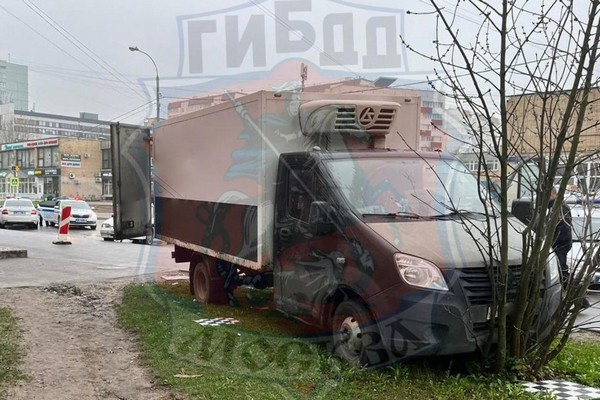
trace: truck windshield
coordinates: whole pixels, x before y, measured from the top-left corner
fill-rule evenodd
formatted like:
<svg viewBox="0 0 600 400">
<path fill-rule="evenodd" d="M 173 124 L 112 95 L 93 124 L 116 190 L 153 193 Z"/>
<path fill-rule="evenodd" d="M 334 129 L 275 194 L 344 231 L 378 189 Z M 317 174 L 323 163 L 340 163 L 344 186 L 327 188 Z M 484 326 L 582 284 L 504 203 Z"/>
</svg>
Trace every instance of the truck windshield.
<svg viewBox="0 0 600 400">
<path fill-rule="evenodd" d="M 325 164 L 334 180 L 334 184 L 357 212 L 364 215 L 376 214 L 395 215 L 408 215 L 426 217 L 436 217 L 461 213 L 485 213 L 485 207 L 479 196 L 480 187 L 476 179 L 459 161 L 449 159 L 391 158 L 363 158 L 327 160 Z"/>
</svg>

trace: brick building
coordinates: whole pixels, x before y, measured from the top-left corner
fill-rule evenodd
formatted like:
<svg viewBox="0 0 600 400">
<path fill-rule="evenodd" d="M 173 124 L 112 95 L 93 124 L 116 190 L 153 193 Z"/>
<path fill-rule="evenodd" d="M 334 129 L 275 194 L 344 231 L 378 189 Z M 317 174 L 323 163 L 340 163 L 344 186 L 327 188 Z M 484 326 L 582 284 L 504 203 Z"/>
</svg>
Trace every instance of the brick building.
<svg viewBox="0 0 600 400">
<path fill-rule="evenodd" d="M 556 147 L 555 136 L 562 124 L 562 114 L 566 108 L 570 91 L 549 93 L 537 93 L 510 97 L 507 102 L 507 108 L 509 115 L 509 134 L 510 142 L 515 146 L 509 150 L 516 163 L 533 156 L 545 155 L 553 153 Z M 590 93 L 578 147 L 578 157 L 581 161 L 577 167 L 576 174 L 571 178 L 570 187 L 574 191 L 583 190 L 592 193 L 600 191 L 600 88 L 593 88 Z M 567 140 L 561 151 L 565 158 L 571 147 L 571 141 Z M 572 130 L 576 121 L 574 116 L 568 129 Z M 540 135 L 540 128 L 545 130 Z M 559 166 L 559 174 L 563 167 Z"/>
<path fill-rule="evenodd" d="M 547 94 L 530 94 L 510 97 L 507 102 L 507 109 L 509 113 L 509 128 L 512 128 L 510 134 L 513 143 L 519 143 L 515 151 L 523 155 L 539 154 L 540 148 L 539 132 L 540 126 L 544 126 L 543 143 L 543 152 L 546 153 L 553 150 L 556 145 L 554 138 L 562 123 L 562 113 L 566 108 L 570 92 L 559 92 Z M 578 148 L 581 153 L 594 153 L 600 151 L 600 88 L 594 88 L 590 93 L 588 106 Z M 567 142 L 563 148 L 563 152 L 569 152 L 571 142 Z M 546 113 L 541 113 L 543 107 Z M 573 125 L 576 119 L 572 118 Z"/>
<path fill-rule="evenodd" d="M 104 159 L 110 150 L 103 151 L 103 147 L 107 147 L 105 143 L 97 140 L 87 140 L 56 137 L 22 142 L 0 144 L 0 197 L 13 196 L 20 196 L 38 199 L 48 195 L 59 196 L 74 196 L 79 195 L 88 200 L 97 200 L 109 197 L 111 193 L 110 184 L 110 179 L 102 179 L 102 168 Z M 10 178 L 18 178 L 18 186 L 15 180 Z"/>
</svg>

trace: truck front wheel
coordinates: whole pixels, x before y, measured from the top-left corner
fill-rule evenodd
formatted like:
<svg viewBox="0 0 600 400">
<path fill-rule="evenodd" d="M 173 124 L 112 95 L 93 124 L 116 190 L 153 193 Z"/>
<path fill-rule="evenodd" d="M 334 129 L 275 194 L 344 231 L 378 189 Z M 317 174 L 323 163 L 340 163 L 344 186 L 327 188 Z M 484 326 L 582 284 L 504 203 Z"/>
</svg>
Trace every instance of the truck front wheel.
<svg viewBox="0 0 600 400">
<path fill-rule="evenodd" d="M 355 366 L 370 366 L 382 364 L 388 360 L 388 356 L 376 323 L 366 307 L 360 303 L 352 300 L 347 300 L 338 305 L 334 313 L 332 321 L 332 335 L 333 354 Z"/>
<path fill-rule="evenodd" d="M 221 277 L 219 276 L 213 263 L 203 260 L 196 263 L 193 269 L 192 279 L 194 296 L 199 303 L 222 304 L 227 304 L 227 297 L 223 285 L 224 283 Z"/>
</svg>

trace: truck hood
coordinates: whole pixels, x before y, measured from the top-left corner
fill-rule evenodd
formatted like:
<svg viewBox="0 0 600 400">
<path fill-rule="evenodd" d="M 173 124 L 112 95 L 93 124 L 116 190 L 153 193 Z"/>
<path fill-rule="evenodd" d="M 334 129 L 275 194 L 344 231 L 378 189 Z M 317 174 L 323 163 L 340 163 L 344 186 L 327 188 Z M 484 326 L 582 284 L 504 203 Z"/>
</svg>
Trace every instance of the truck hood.
<svg viewBox="0 0 600 400">
<path fill-rule="evenodd" d="M 482 253 L 475 241 L 485 246 L 484 253 L 487 257 L 487 239 L 484 234 L 486 226 L 485 220 L 475 220 L 469 219 L 464 224 L 457 220 L 423 220 L 417 221 L 395 220 L 388 222 L 367 222 L 368 226 L 393 246 L 400 252 L 419 257 L 434 263 L 441 268 L 467 268 L 484 266 Z M 522 261 L 522 245 L 520 231 L 525 227 L 514 218 L 510 218 L 509 235 L 509 253 L 508 257 L 510 265 L 520 265 Z M 500 230 L 497 235 L 492 235 L 492 244 L 495 254 L 495 259 L 500 259 L 500 247 L 498 237 Z"/>
</svg>

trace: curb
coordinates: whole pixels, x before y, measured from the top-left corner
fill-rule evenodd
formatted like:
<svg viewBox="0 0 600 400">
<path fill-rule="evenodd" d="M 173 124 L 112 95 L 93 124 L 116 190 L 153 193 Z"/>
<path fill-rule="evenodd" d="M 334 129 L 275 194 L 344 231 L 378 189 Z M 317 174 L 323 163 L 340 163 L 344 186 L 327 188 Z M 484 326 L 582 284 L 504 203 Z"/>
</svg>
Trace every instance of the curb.
<svg viewBox="0 0 600 400">
<path fill-rule="evenodd" d="M 27 250 L 23 249 L 16 249 L 12 248 L 0 247 L 0 259 L 15 258 L 26 258 L 28 257 Z"/>
</svg>

